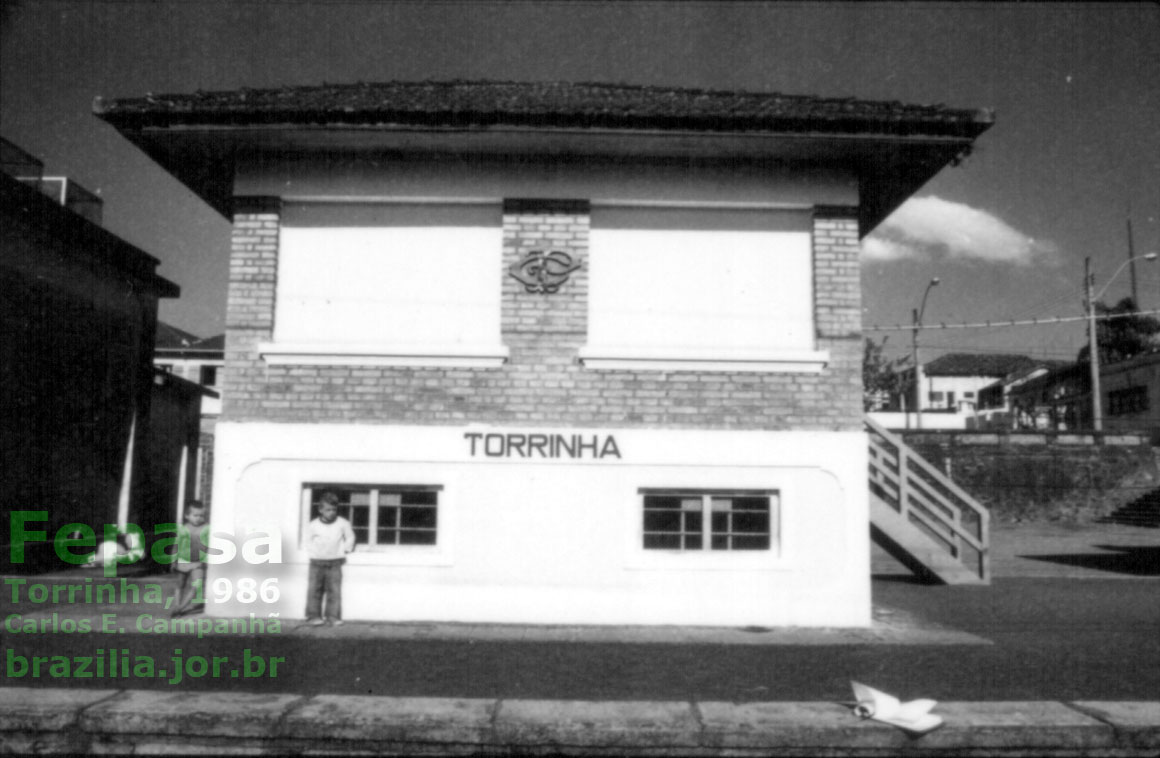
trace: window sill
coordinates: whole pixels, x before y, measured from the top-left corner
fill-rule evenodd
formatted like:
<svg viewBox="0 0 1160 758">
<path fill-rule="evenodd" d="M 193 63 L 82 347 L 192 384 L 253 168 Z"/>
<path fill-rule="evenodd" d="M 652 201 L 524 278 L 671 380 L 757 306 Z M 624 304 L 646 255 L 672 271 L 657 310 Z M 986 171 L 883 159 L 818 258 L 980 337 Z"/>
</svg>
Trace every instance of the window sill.
<svg viewBox="0 0 1160 758">
<path fill-rule="evenodd" d="M 466 368 L 498 368 L 506 362 L 509 354 L 508 347 L 501 345 L 478 347 L 465 346 L 397 345 L 376 345 L 333 343 L 287 343 L 271 342 L 257 344 L 259 355 L 270 365 L 387 366 L 455 367 Z"/>
<path fill-rule="evenodd" d="M 706 551 L 650 550 L 636 549 L 625 563 L 625 568 L 633 570 L 682 571 L 787 571 L 792 568 L 780 554 L 778 548 L 768 550 L 738 551 Z"/>
<path fill-rule="evenodd" d="M 664 350 L 633 348 L 606 348 L 586 346 L 580 349 L 579 357 L 583 367 L 594 370 L 647 371 L 751 372 L 760 373 L 820 373 L 830 361 L 829 351 L 792 350 L 788 351 L 713 351 L 669 349 Z"/>
</svg>

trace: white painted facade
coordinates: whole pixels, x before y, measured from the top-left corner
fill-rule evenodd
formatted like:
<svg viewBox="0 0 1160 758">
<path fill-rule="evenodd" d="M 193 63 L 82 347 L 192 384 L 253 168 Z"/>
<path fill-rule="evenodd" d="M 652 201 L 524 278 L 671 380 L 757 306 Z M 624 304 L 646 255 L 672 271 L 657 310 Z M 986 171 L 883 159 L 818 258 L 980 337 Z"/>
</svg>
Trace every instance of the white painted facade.
<svg viewBox="0 0 1160 758">
<path fill-rule="evenodd" d="M 977 406 L 978 392 L 996 381 L 997 377 L 989 376 L 931 376 L 923 373 L 922 410 L 931 410 L 952 409 L 956 411 L 973 411 Z"/>
<path fill-rule="evenodd" d="M 424 426 L 413 427 L 222 423 L 218 427 L 213 526 L 241 539 L 252 530 L 280 534 L 282 563 L 250 565 L 240 559 L 211 569 L 209 581 L 276 578 L 280 600 L 274 604 L 214 603 L 209 591 L 212 615 L 278 612 L 284 618 L 301 618 L 308 563 L 299 538 L 308 514 L 303 487 L 316 482 L 386 483 L 438 487 L 437 544 L 357 548 L 344 568 L 344 616 L 354 619 L 559 624 L 636 624 L 864 626 L 871 620 L 865 435 L 859 433 L 517 428 Z M 772 492 L 772 546 L 768 551 L 660 551 L 643 549 L 642 493 L 647 490 Z M 527 435 L 531 433 L 579 435 L 585 440 L 613 438 L 619 456 L 545 457 L 490 444 L 488 435 Z"/>
</svg>

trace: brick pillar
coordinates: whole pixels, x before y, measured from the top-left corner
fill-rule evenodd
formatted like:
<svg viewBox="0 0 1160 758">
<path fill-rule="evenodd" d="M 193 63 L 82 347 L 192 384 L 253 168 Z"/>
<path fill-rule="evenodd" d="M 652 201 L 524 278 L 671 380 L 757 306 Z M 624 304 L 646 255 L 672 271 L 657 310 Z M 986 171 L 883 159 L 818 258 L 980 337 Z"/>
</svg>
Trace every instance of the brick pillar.
<svg viewBox="0 0 1160 758">
<path fill-rule="evenodd" d="M 830 350 L 831 362 L 827 370 L 834 373 L 835 390 L 832 409 L 837 411 L 835 429 L 861 430 L 863 423 L 861 359 L 862 355 L 862 321 L 860 266 L 860 239 L 857 207 L 819 207 L 815 209 L 813 224 L 813 261 L 816 329 L 819 348 Z"/>
<path fill-rule="evenodd" d="M 245 417 L 258 400 L 255 385 L 263 375 L 263 368 L 256 347 L 257 343 L 272 340 L 281 203 L 279 198 L 255 197 L 238 197 L 235 201 L 231 246 L 230 271 L 227 307 L 224 375 L 222 382 L 222 419 L 227 421 Z"/>
<path fill-rule="evenodd" d="M 590 210 L 588 201 L 508 199 L 504 204 L 502 333 L 504 341 L 512 351 L 510 362 L 513 366 L 536 364 L 543 366 L 575 364 L 577 348 L 587 340 L 588 284 Z M 556 293 L 528 292 L 525 286 L 508 272 L 534 251 L 565 253 L 580 268 L 572 272 Z"/>
</svg>

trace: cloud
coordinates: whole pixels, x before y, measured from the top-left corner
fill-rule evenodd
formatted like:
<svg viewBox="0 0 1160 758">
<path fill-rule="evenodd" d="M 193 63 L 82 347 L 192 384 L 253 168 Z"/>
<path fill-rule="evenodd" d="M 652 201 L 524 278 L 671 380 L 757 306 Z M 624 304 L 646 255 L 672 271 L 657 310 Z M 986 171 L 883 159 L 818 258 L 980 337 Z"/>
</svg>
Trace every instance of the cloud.
<svg viewBox="0 0 1160 758">
<path fill-rule="evenodd" d="M 1059 251 L 1054 243 L 1034 239 L 1023 234 L 992 214 L 961 203 L 956 203 L 932 196 L 909 199 L 863 240 L 862 253 L 867 260 L 885 261 L 906 259 L 917 260 L 943 259 L 1012 264 L 1018 266 L 1027 266 L 1037 262 L 1050 262 Z"/>
</svg>

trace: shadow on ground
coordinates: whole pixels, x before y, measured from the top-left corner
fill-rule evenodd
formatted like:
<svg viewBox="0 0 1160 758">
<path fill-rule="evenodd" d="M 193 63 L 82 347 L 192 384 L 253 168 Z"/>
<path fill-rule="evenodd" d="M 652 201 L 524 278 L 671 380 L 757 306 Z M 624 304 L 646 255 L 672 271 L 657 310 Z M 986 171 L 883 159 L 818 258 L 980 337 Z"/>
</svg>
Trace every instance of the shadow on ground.
<svg viewBox="0 0 1160 758">
<path fill-rule="evenodd" d="M 871 579 L 875 582 L 881 582 L 905 584 L 916 585 L 933 585 L 938 583 L 913 574 L 900 574 L 873 573 Z"/>
<path fill-rule="evenodd" d="M 1095 545 L 1095 548 L 1110 552 L 1082 554 L 1036 555 L 1021 555 L 1017 557 L 1033 560 L 1136 576 L 1160 576 L 1160 546 L 1129 546 Z"/>
</svg>

